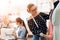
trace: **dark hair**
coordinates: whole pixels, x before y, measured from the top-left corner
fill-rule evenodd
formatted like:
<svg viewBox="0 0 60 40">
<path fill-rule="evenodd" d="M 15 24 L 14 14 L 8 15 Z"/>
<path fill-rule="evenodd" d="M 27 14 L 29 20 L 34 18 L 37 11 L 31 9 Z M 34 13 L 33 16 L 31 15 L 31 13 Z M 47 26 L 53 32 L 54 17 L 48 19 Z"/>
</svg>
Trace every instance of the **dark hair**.
<svg viewBox="0 0 60 40">
<path fill-rule="evenodd" d="M 24 22 L 23 21 L 21 18 L 16 18 L 16 22 L 19 22 L 20 24 Z"/>
<path fill-rule="evenodd" d="M 16 18 L 16 22 L 19 22 L 20 24 L 23 23 L 23 26 L 26 28 L 24 21 L 20 18 L 18 18 L 20 17 Z"/>
</svg>

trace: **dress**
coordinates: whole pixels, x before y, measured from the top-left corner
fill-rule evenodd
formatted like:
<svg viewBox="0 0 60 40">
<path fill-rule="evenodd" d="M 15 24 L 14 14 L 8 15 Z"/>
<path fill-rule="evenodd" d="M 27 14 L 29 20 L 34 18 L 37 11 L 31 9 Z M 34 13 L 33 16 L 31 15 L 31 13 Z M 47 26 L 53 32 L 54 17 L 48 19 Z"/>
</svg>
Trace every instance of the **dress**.
<svg viewBox="0 0 60 40">
<path fill-rule="evenodd" d="M 59 2 L 53 13 L 52 18 L 53 30 L 53 40 L 60 40 L 60 2 Z"/>
</svg>

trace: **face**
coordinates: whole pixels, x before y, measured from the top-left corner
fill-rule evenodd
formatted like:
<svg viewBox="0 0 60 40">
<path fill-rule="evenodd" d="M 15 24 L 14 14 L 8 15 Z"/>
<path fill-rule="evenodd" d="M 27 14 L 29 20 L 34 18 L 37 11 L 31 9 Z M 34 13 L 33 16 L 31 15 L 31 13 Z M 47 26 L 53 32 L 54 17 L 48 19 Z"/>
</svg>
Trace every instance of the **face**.
<svg viewBox="0 0 60 40">
<path fill-rule="evenodd" d="M 18 25 L 18 22 L 15 23 Z"/>
<path fill-rule="evenodd" d="M 7 23 L 8 25 L 9 21 L 7 17 L 3 17 L 3 21 L 6 25 Z"/>
<path fill-rule="evenodd" d="M 37 13 L 37 7 L 36 6 L 32 6 L 29 11 L 32 15 L 35 13 Z"/>
<path fill-rule="evenodd" d="M 21 25 L 23 24 L 19 22 L 16 22 L 16 24 L 20 26 Z"/>
</svg>

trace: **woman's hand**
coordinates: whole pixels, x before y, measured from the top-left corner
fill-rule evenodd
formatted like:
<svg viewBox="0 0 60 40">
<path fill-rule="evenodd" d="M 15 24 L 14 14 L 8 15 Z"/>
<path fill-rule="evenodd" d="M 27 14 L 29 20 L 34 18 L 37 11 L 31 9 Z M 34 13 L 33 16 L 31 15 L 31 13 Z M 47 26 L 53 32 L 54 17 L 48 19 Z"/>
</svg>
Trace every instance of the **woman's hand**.
<svg viewBox="0 0 60 40">
<path fill-rule="evenodd" d="M 45 34 L 41 33 L 40 32 L 40 36 L 44 37 Z"/>
<path fill-rule="evenodd" d="M 12 33 L 11 35 L 15 37 L 16 39 L 17 37 L 16 33 Z"/>
</svg>

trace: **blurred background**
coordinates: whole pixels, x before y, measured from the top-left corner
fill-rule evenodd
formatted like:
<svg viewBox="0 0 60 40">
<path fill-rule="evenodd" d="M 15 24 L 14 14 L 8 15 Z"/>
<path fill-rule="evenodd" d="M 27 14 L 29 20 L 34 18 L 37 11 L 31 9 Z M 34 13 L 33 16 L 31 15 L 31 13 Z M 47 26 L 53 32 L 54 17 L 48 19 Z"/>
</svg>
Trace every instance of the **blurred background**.
<svg viewBox="0 0 60 40">
<path fill-rule="evenodd" d="M 12 22 L 10 26 L 12 26 L 12 27 L 16 27 L 16 25 L 15 22 L 14 22 L 16 18 L 19 17 L 23 19 L 25 23 L 28 31 L 28 35 L 32 35 L 32 33 L 30 31 L 27 24 L 28 17 L 30 16 L 30 14 L 28 14 L 28 12 L 27 12 L 27 6 L 29 3 L 32 3 L 35 4 L 38 7 L 38 11 L 40 11 L 40 12 L 45 12 L 46 14 L 49 14 L 50 10 L 54 8 L 53 4 L 54 0 L 50 0 L 48 1 L 48 0 L 0 0 L 0 25 L 3 22 L 3 18 L 6 17 Z M 6 19 L 4 19 L 5 21 Z M 0 26 L 1 27 L 1 25 Z M 47 24 L 48 24 L 48 23 Z M 48 26 L 48 25 L 47 26 Z"/>
</svg>

